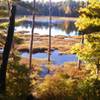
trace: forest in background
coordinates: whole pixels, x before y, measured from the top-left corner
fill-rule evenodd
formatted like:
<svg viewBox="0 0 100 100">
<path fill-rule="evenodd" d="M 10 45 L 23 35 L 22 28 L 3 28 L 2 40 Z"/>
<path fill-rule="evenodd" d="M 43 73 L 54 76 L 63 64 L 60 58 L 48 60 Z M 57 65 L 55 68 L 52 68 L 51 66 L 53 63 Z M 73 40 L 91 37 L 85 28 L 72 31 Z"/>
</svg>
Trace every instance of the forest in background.
<svg viewBox="0 0 100 100">
<path fill-rule="evenodd" d="M 52 7 L 51 11 L 52 9 L 52 16 L 56 16 L 67 17 L 77 17 L 79 16 L 79 12 L 78 11 L 80 7 L 85 7 L 86 5 L 86 3 L 82 1 L 78 2 L 71 0 L 65 0 L 67 1 L 62 2 L 64 1 L 55 3 L 53 2 L 51 3 Z M 32 15 L 33 3 L 34 2 L 27 2 L 21 1 L 16 3 L 18 4 L 17 8 L 17 15 L 20 15 L 18 16 L 23 15 Z M 49 16 L 49 5 L 50 7 L 49 2 L 44 3 L 40 2 L 36 2 L 36 15 L 43 16 Z M 6 5 L 6 3 L 4 4 L 3 2 L 3 9 L 5 4 Z M 7 5 L 6 7 L 5 5 L 5 9 L 7 9 Z M 2 8 L 2 4 L 0 7 Z"/>
</svg>

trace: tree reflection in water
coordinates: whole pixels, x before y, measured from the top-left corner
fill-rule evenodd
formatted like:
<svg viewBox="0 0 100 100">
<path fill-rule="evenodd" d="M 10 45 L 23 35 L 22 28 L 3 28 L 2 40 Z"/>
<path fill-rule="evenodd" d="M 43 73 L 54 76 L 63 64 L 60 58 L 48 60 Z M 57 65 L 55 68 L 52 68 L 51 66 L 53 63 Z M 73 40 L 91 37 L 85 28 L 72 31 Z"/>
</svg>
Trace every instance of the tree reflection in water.
<svg viewBox="0 0 100 100">
<path fill-rule="evenodd" d="M 61 34 L 58 35 L 62 35 L 62 33 L 65 33 L 67 35 L 71 35 L 72 32 L 75 32 L 75 35 L 79 35 L 77 34 L 77 30 L 74 24 L 76 22 L 74 21 L 70 21 L 58 20 L 60 21 L 56 20 L 52 20 L 52 28 L 56 29 L 55 30 L 55 32 L 59 32 L 57 31 L 60 30 Z M 41 29 L 42 32 L 43 29 L 48 30 L 49 26 L 49 21 L 47 20 L 37 20 L 35 23 L 35 28 L 40 29 Z M 30 21 L 25 21 L 19 26 L 25 29 L 28 29 L 29 27 L 29 30 L 32 26 L 32 22 Z"/>
</svg>

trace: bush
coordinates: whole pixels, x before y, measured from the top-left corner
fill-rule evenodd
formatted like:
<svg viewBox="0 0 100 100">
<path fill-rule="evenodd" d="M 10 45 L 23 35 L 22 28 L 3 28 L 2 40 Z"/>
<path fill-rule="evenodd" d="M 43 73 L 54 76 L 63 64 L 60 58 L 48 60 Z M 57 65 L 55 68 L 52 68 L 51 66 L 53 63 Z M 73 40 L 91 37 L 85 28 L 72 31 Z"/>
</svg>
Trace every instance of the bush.
<svg viewBox="0 0 100 100">
<path fill-rule="evenodd" d="M 24 65 L 20 65 L 16 63 L 15 64 L 8 66 L 7 74 L 6 85 L 6 92 L 5 96 L 2 96 L 2 99 L 0 97 L 0 100 L 21 100 L 26 100 L 26 99 L 30 92 L 31 81 L 29 75 L 29 68 L 28 68 Z"/>
<path fill-rule="evenodd" d="M 62 77 L 62 75 L 58 73 L 56 73 L 56 74 L 52 76 L 48 76 L 44 79 L 43 83 L 39 84 L 39 85 L 36 91 L 39 98 L 39 100 L 99 100 L 100 96 L 100 80 L 95 77 L 93 77 L 94 75 L 90 77 L 91 73 L 89 73 L 84 77 L 82 78 L 84 79 L 74 79 Z"/>
<path fill-rule="evenodd" d="M 75 97 L 76 94 L 75 93 L 76 86 L 77 84 L 74 80 L 68 79 L 64 79 L 59 75 L 53 75 L 55 76 L 50 77 L 52 76 L 47 76 L 44 81 L 45 82 L 41 83 L 37 89 L 37 93 L 40 100 L 76 100 Z"/>
</svg>

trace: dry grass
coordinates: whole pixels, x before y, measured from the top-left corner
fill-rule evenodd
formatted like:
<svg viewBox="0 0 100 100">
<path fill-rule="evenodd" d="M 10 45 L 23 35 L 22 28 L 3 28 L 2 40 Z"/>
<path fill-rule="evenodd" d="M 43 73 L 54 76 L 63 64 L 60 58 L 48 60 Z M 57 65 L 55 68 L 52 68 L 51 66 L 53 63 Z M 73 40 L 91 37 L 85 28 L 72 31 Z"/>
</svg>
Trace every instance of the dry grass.
<svg viewBox="0 0 100 100">
<path fill-rule="evenodd" d="M 39 66 L 44 63 L 47 64 L 49 62 L 45 59 L 32 59 L 32 64 L 35 65 Z M 27 67 L 29 63 L 29 59 L 27 58 L 21 58 L 20 63 L 23 64 L 27 65 Z"/>
<path fill-rule="evenodd" d="M 79 43 L 81 38 L 80 36 L 67 37 L 65 36 L 56 36 L 52 37 L 52 47 L 51 45 L 52 49 L 56 49 L 63 53 L 70 51 L 71 47 L 76 43 Z M 37 50 L 38 51 L 37 49 L 41 49 L 39 48 L 43 49 L 43 53 L 44 52 L 48 50 L 48 44 L 49 46 L 48 41 L 48 36 L 47 35 L 43 35 L 35 34 L 34 40 L 33 51 L 33 52 Z M 28 51 L 29 50 L 30 40 L 30 35 L 24 35 L 20 36 L 23 38 L 23 43 L 22 43 L 19 45 L 18 45 L 17 49 L 20 51 L 25 51 L 23 50 Z M 64 39 L 67 38 L 69 39 Z"/>
<path fill-rule="evenodd" d="M 84 65 L 81 66 L 82 69 L 81 70 L 77 68 L 77 63 L 66 63 L 62 66 L 57 68 L 58 67 L 54 68 L 55 73 L 61 73 L 62 75 L 62 73 L 66 76 L 68 76 L 74 79 L 81 79 L 85 77 L 85 76 L 88 72 L 86 70 Z"/>
</svg>

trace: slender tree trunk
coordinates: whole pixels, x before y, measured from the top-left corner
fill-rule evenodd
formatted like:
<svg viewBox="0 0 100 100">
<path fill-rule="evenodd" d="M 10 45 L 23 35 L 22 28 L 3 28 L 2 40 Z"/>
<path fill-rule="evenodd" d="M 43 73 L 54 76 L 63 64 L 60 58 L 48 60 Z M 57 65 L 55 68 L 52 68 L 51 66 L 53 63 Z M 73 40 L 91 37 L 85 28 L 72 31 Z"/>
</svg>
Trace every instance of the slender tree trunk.
<svg viewBox="0 0 100 100">
<path fill-rule="evenodd" d="M 82 61 L 80 60 L 78 60 L 78 64 L 77 65 L 78 69 L 81 69 L 81 65 Z M 82 37 L 81 42 L 82 46 L 80 47 L 83 47 L 84 43 L 84 34 L 82 34 Z"/>
<path fill-rule="evenodd" d="M 81 42 L 83 47 L 84 43 L 84 34 L 82 34 L 82 41 Z"/>
<path fill-rule="evenodd" d="M 5 45 L 3 54 L 1 67 L 0 70 L 0 93 L 5 93 L 6 85 L 6 73 L 8 61 L 9 56 L 10 52 L 13 39 L 14 31 L 15 24 L 15 20 L 16 6 L 12 5 L 11 13 L 9 25 L 8 30 L 8 32 Z"/>
<path fill-rule="evenodd" d="M 13 2 L 12 1 L 14 0 L 7 0 L 8 7 L 8 11 L 9 17 L 10 19 L 11 13 L 11 9 Z"/>
<path fill-rule="evenodd" d="M 99 58 L 96 65 L 97 69 L 96 67 L 96 75 L 98 79 L 99 73 L 99 67 L 100 69 Z"/>
<path fill-rule="evenodd" d="M 8 0 L 7 0 L 8 8 L 9 19 L 10 19 L 11 11 L 12 2 Z M 14 52 L 14 40 L 13 40 L 11 53 L 13 58 L 13 62 L 15 59 L 15 58 L 14 55 L 15 57 Z"/>
<path fill-rule="evenodd" d="M 51 59 L 51 29 L 52 25 L 51 27 L 52 22 L 51 9 L 51 0 L 49 0 L 49 22 L 50 20 L 49 25 L 49 42 L 48 55 L 48 60 L 50 63 Z"/>
<path fill-rule="evenodd" d="M 11 14 L 11 5 L 9 0 L 7 0 L 8 6 L 8 13 L 10 17 Z"/>
<path fill-rule="evenodd" d="M 30 46 L 29 53 L 30 51 L 29 56 L 29 68 L 32 68 L 32 54 L 33 46 L 34 34 L 35 22 L 35 0 L 34 1 L 34 10 L 32 19 L 33 19 L 32 25 L 32 29 L 30 42 Z"/>
<path fill-rule="evenodd" d="M 81 70 L 81 60 L 78 60 L 77 66 L 79 70 L 80 68 Z"/>
</svg>

